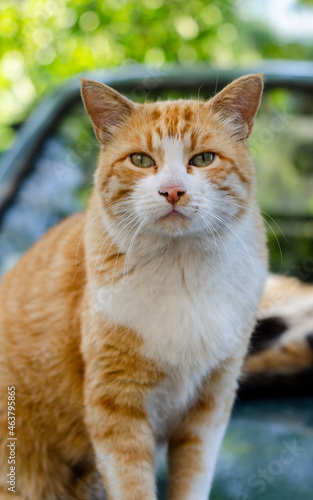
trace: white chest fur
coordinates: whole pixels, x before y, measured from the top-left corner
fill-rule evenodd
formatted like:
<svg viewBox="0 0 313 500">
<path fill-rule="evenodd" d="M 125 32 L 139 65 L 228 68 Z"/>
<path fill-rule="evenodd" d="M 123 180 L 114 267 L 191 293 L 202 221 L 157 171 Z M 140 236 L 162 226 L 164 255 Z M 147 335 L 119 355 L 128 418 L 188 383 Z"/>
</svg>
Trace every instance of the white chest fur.
<svg viewBox="0 0 313 500">
<path fill-rule="evenodd" d="M 113 286 L 98 288 L 96 292 L 98 310 L 115 322 L 133 328 L 144 340 L 144 354 L 157 363 L 169 375 L 152 394 L 148 402 L 148 410 L 152 421 L 156 428 L 167 427 L 179 412 L 194 398 L 202 378 L 221 362 L 234 354 L 247 334 L 256 313 L 266 274 L 266 266 L 258 256 L 253 243 L 254 239 L 250 232 L 251 242 L 245 238 L 243 245 L 238 244 L 238 237 L 230 234 L 218 250 L 211 241 L 212 251 L 199 247 L 190 242 L 177 241 L 172 245 L 154 252 L 149 252 L 149 258 L 144 258 L 144 247 L 133 248 L 129 266 L 132 271 L 123 279 Z M 240 239 L 245 237 L 241 233 Z"/>
</svg>

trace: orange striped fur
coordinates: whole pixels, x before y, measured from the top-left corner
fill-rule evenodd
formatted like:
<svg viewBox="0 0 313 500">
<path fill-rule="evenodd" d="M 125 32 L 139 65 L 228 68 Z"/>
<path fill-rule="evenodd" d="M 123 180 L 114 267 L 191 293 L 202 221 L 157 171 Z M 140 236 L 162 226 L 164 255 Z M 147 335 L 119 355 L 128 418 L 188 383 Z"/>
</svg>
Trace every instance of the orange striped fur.
<svg viewBox="0 0 313 500">
<path fill-rule="evenodd" d="M 245 364 L 245 375 L 250 376 L 278 374 L 285 375 L 295 375 L 303 370 L 313 369 L 313 285 L 302 282 L 294 277 L 270 275 L 267 281 L 258 316 L 259 321 L 277 319 L 283 322 L 283 327 L 277 334 L 267 342 L 264 334 L 262 349 L 255 353 L 250 354 Z"/>
<path fill-rule="evenodd" d="M 266 274 L 267 257 L 263 224 L 255 200 L 255 175 L 246 140 L 250 134 L 262 91 L 262 76 L 250 75 L 235 81 L 209 101 L 185 100 L 135 104 L 108 87 L 92 81 L 82 80 L 82 96 L 101 146 L 93 193 L 86 214 L 73 216 L 48 232 L 3 279 L 0 292 L 0 500 L 9 498 L 7 479 L 7 388 L 15 385 L 17 422 L 16 499 L 47 500 L 91 498 L 93 490 L 104 486 L 109 500 L 155 500 L 154 453 L 159 442 L 168 443 L 171 500 L 205 500 L 209 493 L 219 448 L 231 410 L 241 368 L 255 320 Z M 148 166 L 135 165 L 134 154 L 147 155 Z M 199 166 L 198 161 L 207 161 L 202 153 L 211 154 L 211 163 Z M 87 496 L 82 496 L 83 487 L 87 487 Z"/>
</svg>

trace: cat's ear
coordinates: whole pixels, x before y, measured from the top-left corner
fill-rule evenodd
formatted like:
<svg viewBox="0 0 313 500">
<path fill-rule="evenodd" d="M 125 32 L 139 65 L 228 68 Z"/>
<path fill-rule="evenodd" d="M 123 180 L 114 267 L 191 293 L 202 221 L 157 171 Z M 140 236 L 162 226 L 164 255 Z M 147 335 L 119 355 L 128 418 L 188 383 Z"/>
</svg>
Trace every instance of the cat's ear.
<svg viewBox="0 0 313 500">
<path fill-rule="evenodd" d="M 112 140 L 117 129 L 130 115 L 137 105 L 113 89 L 101 83 L 91 80 L 81 79 L 81 93 L 85 108 L 91 119 L 95 133 L 100 142 L 105 145 Z"/>
<path fill-rule="evenodd" d="M 213 111 L 218 113 L 222 118 L 228 120 L 233 127 L 235 136 L 239 139 L 247 139 L 252 131 L 255 116 L 259 107 L 260 102 L 263 89 L 263 78 L 262 74 L 253 74 L 239 78 L 227 86 L 213 98 L 208 103 Z"/>
</svg>

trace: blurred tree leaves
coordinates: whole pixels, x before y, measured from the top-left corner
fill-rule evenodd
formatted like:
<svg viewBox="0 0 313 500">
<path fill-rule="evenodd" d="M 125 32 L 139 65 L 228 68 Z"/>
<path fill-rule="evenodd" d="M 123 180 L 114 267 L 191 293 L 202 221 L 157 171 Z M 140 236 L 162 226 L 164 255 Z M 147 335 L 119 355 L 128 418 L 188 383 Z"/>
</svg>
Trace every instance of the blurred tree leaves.
<svg viewBox="0 0 313 500">
<path fill-rule="evenodd" d="M 117 66 L 134 62 L 161 65 L 165 62 L 176 61 L 189 64 L 199 60 L 221 67 L 245 64 L 263 58 L 313 59 L 313 50 L 311 46 L 294 42 L 284 44 L 263 24 L 244 21 L 239 17 L 236 0 L 217 0 L 210 3 L 206 0 L 105 0 L 0 0 L 0 31 L 1 35 L 0 58 L 0 152 L 12 143 L 16 124 L 23 119 L 35 101 L 48 91 L 55 87 L 71 75 L 92 69 Z M 313 0 L 298 0 L 302 3 L 311 4 Z"/>
</svg>

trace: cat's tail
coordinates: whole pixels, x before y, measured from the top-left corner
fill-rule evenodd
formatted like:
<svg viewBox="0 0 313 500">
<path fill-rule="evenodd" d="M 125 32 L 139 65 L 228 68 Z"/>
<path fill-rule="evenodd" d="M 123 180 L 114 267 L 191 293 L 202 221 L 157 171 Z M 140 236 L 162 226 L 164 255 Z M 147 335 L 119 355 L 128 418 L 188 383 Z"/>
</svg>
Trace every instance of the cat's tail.
<svg viewBox="0 0 313 500">
<path fill-rule="evenodd" d="M 305 284 L 295 278 L 271 275 L 268 279 L 259 312 L 257 325 L 251 339 L 249 353 L 245 364 L 241 387 L 241 395 L 251 397 L 272 396 L 313 395 L 313 286 Z"/>
</svg>

